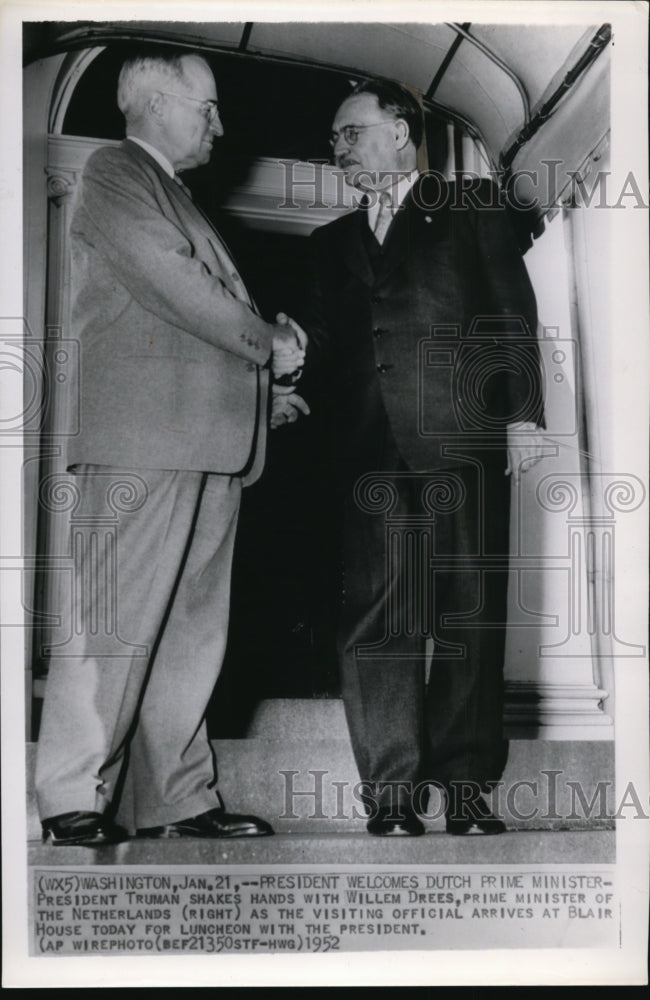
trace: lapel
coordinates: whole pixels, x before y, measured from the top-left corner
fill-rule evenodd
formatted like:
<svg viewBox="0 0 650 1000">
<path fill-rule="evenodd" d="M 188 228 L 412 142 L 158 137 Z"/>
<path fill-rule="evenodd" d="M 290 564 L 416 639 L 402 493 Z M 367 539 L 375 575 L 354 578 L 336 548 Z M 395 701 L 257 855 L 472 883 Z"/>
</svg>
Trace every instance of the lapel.
<svg viewBox="0 0 650 1000">
<path fill-rule="evenodd" d="M 219 265 L 222 279 L 231 293 L 240 300 L 244 301 L 258 312 L 238 271 L 236 264 L 228 248 L 204 212 L 196 205 L 187 189 L 175 181 L 149 153 L 137 144 L 126 139 L 122 145 L 128 152 L 154 169 L 163 187 L 171 199 L 190 220 L 209 244 Z"/>
<path fill-rule="evenodd" d="M 428 191 L 427 177 L 423 174 L 413 186 L 397 211 L 383 244 L 376 252 L 369 253 L 368 247 L 374 239 L 368 227 L 367 213 L 363 204 L 346 218 L 348 223 L 340 248 L 347 267 L 367 285 L 372 286 L 379 280 L 386 277 L 395 270 L 417 250 L 419 230 L 426 224 L 428 240 L 438 238 L 437 226 L 433 226 L 425 220 L 434 218 L 435 208 L 428 216 L 423 206 L 440 203 L 439 178 L 433 191 Z"/>
<path fill-rule="evenodd" d="M 349 270 L 357 276 L 365 285 L 372 286 L 375 282 L 375 273 L 368 254 L 366 239 L 368 232 L 367 214 L 366 209 L 362 206 L 348 215 L 345 220 L 346 224 L 343 233 L 343 239 L 340 245 L 340 252 Z"/>
<path fill-rule="evenodd" d="M 439 186 L 440 178 L 436 178 L 435 185 L 428 183 L 427 175 L 421 175 L 412 187 L 396 213 L 392 224 L 386 236 L 376 266 L 377 277 L 386 277 L 412 255 L 421 251 L 421 237 L 426 235 L 427 245 L 441 237 L 440 214 L 436 220 L 436 209 L 432 208 L 428 213 L 425 206 L 443 203 Z"/>
</svg>

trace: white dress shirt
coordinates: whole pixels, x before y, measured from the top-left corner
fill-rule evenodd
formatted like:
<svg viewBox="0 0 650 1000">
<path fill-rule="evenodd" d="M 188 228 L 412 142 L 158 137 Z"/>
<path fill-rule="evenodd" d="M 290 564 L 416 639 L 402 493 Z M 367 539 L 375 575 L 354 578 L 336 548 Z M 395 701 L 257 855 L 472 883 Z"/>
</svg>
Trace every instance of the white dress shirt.
<svg viewBox="0 0 650 1000">
<path fill-rule="evenodd" d="M 391 194 L 392 213 L 394 217 L 397 210 L 418 178 L 420 172 L 416 169 L 407 174 L 402 174 L 396 184 L 385 190 L 389 190 Z M 368 194 L 369 202 L 367 213 L 368 224 L 372 232 L 375 231 L 377 219 L 380 207 L 379 196 L 382 191 L 375 191 Z"/>
</svg>

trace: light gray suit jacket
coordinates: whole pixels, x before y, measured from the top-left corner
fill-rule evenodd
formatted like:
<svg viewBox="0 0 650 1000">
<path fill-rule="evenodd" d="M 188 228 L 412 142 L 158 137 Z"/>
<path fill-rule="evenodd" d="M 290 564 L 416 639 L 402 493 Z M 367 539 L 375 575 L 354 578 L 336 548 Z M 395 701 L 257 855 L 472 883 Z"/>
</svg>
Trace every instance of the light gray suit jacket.
<svg viewBox="0 0 650 1000">
<path fill-rule="evenodd" d="M 258 314 L 228 252 L 213 227 L 174 180 L 138 144 L 126 140 L 117 148 L 101 148 L 89 158 L 81 181 L 71 225 L 72 279 L 72 328 L 81 345 L 80 393 L 81 405 L 80 433 L 68 440 L 67 465 L 90 463 L 127 467 L 199 471 L 240 475 L 250 482 L 260 474 L 263 465 L 266 433 L 268 378 L 267 364 L 272 348 L 272 328 Z"/>
</svg>

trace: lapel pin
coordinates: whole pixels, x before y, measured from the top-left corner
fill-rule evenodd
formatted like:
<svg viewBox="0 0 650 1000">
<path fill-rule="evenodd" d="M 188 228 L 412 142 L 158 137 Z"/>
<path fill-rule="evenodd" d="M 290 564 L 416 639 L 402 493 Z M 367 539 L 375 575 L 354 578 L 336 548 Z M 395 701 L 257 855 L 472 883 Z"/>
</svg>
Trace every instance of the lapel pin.
<svg viewBox="0 0 650 1000">
<path fill-rule="evenodd" d="M 432 217 L 428 215 L 426 215 L 425 218 L 425 222 L 427 223 L 431 223 L 432 221 Z"/>
</svg>

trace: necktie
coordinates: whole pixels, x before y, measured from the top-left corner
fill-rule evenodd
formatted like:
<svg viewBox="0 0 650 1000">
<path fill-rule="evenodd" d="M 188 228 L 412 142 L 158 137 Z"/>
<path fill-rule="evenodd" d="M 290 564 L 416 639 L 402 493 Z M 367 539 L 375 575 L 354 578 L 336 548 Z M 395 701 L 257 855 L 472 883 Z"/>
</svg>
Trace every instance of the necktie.
<svg viewBox="0 0 650 1000">
<path fill-rule="evenodd" d="M 193 209 L 206 221 L 210 234 L 210 242 L 215 253 L 219 260 L 224 273 L 228 275 L 230 280 L 229 289 L 238 299 L 247 303 L 257 312 L 257 308 L 254 304 L 238 272 L 230 251 L 214 227 L 213 223 L 198 204 L 194 202 L 191 191 L 183 182 L 178 175 L 174 173 L 173 180 L 184 192 L 192 203 Z"/>
<path fill-rule="evenodd" d="M 379 244 L 383 244 L 387 232 L 393 218 L 391 197 L 389 192 L 384 191 L 379 194 L 379 209 L 374 228 L 373 233 Z"/>
<path fill-rule="evenodd" d="M 190 190 L 184 183 L 181 179 L 178 174 L 174 174 L 173 178 L 175 182 L 184 192 L 190 200 L 194 200 L 192 194 Z"/>
</svg>

